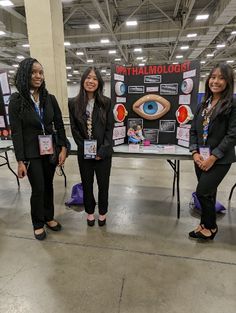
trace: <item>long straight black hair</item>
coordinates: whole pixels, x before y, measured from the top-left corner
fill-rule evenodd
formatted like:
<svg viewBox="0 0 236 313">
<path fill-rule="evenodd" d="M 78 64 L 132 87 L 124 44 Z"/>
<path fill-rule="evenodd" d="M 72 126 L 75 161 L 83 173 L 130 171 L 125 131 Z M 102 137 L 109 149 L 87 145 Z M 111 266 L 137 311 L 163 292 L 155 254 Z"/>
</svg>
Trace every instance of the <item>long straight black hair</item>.
<svg viewBox="0 0 236 313">
<path fill-rule="evenodd" d="M 232 67 L 226 63 L 219 63 L 213 67 L 206 81 L 205 86 L 205 94 L 203 104 L 205 106 L 207 101 L 213 94 L 209 87 L 209 81 L 212 76 L 213 72 L 217 69 L 219 69 L 222 75 L 226 82 L 226 88 L 222 91 L 220 99 L 221 105 L 221 109 L 220 107 L 219 113 L 225 111 L 223 112 L 228 113 L 230 108 L 231 108 L 233 96 L 234 88 L 234 75 Z"/>
<path fill-rule="evenodd" d="M 79 94 L 75 97 L 75 104 L 76 102 L 75 110 L 75 114 L 78 119 L 81 120 L 83 115 L 86 113 L 86 109 L 88 102 L 88 96 L 86 91 L 84 88 L 84 83 L 86 78 L 87 78 L 91 71 L 94 71 L 96 75 L 98 82 L 98 87 L 94 93 L 95 105 L 98 105 L 101 109 L 101 114 L 102 122 L 105 123 L 106 119 L 106 107 L 107 103 L 106 98 L 103 94 L 104 82 L 99 71 L 96 67 L 88 67 L 84 72 L 81 78 Z"/>
<path fill-rule="evenodd" d="M 32 76 L 32 68 L 34 63 L 38 63 L 42 66 L 38 60 L 34 58 L 29 57 L 20 62 L 15 78 L 15 85 L 19 93 L 26 101 L 22 101 L 22 105 L 26 107 L 29 106 L 32 101 L 30 97 L 31 82 Z M 40 102 L 42 104 L 48 93 L 48 92 L 45 85 L 45 81 L 44 80 L 39 88 Z"/>
</svg>

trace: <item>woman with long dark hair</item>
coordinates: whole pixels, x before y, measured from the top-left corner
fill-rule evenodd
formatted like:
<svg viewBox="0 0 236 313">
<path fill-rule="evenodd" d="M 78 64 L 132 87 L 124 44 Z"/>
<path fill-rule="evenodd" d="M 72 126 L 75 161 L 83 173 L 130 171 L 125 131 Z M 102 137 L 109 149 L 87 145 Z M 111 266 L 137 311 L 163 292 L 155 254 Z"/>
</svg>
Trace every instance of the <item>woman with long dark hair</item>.
<svg viewBox="0 0 236 313">
<path fill-rule="evenodd" d="M 54 175 L 57 164 L 52 164 L 50 157 L 53 151 L 52 135 L 55 129 L 57 131 L 58 143 L 61 147 L 61 151 L 59 155 L 58 165 L 62 167 L 66 158 L 66 137 L 60 108 L 55 97 L 47 92 L 45 85 L 43 67 L 35 58 L 27 58 L 20 63 L 15 79 L 15 85 L 18 91 L 11 96 L 9 106 L 9 115 L 15 154 L 18 164 L 18 177 L 22 178 L 27 175 L 32 188 L 32 192 L 30 201 L 31 207 L 31 215 L 35 238 L 39 240 L 45 239 L 46 235 L 44 227 L 45 225 L 50 229 L 54 231 L 61 231 L 61 224 L 54 219 L 53 180 Z"/>
<path fill-rule="evenodd" d="M 190 133 L 190 151 L 192 152 L 196 175 L 198 180 L 198 184 L 196 190 L 196 194 L 202 207 L 200 224 L 192 231 L 188 234 L 191 238 L 207 240 L 208 239 L 213 239 L 218 231 L 218 227 L 216 223 L 216 215 L 215 208 L 217 188 L 229 170 L 232 163 L 236 161 L 235 151 L 236 139 L 236 102 L 233 97 L 234 83 L 234 77 L 233 70 L 227 63 L 220 63 L 212 69 L 206 81 L 205 88 L 205 96 L 203 101 L 198 108 L 193 120 Z"/>
<path fill-rule="evenodd" d="M 99 214 L 98 223 L 100 227 L 106 224 L 106 214 L 108 210 L 108 194 L 112 155 L 112 144 L 113 122 L 113 117 L 110 99 L 103 95 L 103 91 L 104 83 L 100 73 L 97 68 L 89 67 L 82 75 L 79 94 L 74 98 L 69 101 L 69 109 L 71 128 L 73 137 L 78 147 L 78 160 L 84 193 L 84 204 L 87 215 L 87 222 L 88 226 L 94 226 L 95 222 L 95 218 L 94 214 L 96 203 L 94 196 L 93 190 L 94 174 L 96 174 L 98 189 L 98 206 Z"/>
</svg>

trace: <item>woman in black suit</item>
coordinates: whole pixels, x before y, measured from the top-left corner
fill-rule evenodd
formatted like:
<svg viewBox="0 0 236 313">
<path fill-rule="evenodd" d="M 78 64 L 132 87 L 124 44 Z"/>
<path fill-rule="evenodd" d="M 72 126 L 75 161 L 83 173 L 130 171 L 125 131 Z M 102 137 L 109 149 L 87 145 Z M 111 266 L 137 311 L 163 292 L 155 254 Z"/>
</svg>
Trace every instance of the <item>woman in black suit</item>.
<svg viewBox="0 0 236 313">
<path fill-rule="evenodd" d="M 234 82 L 234 77 L 233 70 L 228 64 L 222 63 L 214 67 L 211 71 L 205 85 L 205 95 L 204 100 L 198 108 L 193 120 L 190 133 L 190 151 L 192 152 L 198 183 L 196 193 L 202 208 L 200 224 L 192 231 L 188 234 L 191 238 L 202 239 L 214 239 L 218 229 L 216 222 L 216 215 L 215 208 L 217 188 L 229 170 L 232 163 L 236 161 L 235 153 L 236 137 L 236 102 L 233 98 Z"/>
<path fill-rule="evenodd" d="M 95 68 L 90 67 L 82 75 L 79 94 L 74 98 L 69 101 L 69 109 L 71 128 L 73 137 L 78 147 L 78 160 L 84 193 L 84 204 L 87 215 L 87 222 L 88 226 L 94 226 L 95 222 L 94 214 L 96 203 L 93 192 L 94 172 L 96 175 L 98 190 L 98 206 L 99 214 L 98 223 L 100 227 L 106 224 L 106 215 L 108 208 L 108 195 L 110 172 L 111 168 L 112 150 L 113 117 L 110 99 L 103 95 L 103 88 L 104 84 L 100 72 Z"/>
<path fill-rule="evenodd" d="M 42 65 L 35 59 L 31 58 L 27 58 L 20 63 L 15 79 L 15 85 L 18 91 L 11 96 L 9 106 L 9 116 L 12 133 L 12 137 L 16 158 L 18 162 L 18 177 L 22 178 L 27 175 L 32 188 L 32 192 L 30 201 L 31 205 L 31 215 L 35 238 L 39 240 L 45 239 L 46 235 L 44 227 L 45 225 L 52 230 L 57 231 L 61 230 L 61 224 L 54 220 L 53 181 L 56 165 L 50 162 L 50 155 L 52 152 L 52 135 L 54 128 L 57 132 L 59 145 L 62 147 L 60 152 L 58 165 L 63 165 L 66 158 L 66 137 L 61 112 L 56 99 L 53 95 L 50 95 L 45 87 L 44 76 Z"/>
</svg>

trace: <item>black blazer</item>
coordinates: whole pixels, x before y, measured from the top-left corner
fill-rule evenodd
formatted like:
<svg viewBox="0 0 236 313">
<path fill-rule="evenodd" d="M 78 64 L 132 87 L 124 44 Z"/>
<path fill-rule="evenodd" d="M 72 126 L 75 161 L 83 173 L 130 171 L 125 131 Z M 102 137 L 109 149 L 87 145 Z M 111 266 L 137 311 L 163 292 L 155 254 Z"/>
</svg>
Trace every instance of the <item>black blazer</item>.
<svg viewBox="0 0 236 313">
<path fill-rule="evenodd" d="M 103 159 L 111 156 L 113 151 L 112 146 L 113 125 L 114 123 L 113 114 L 111 105 L 111 101 L 108 97 L 104 97 L 106 104 L 106 120 L 105 125 L 102 121 L 101 114 L 101 109 L 95 102 L 94 106 L 92 118 L 92 133 L 93 139 L 97 139 L 97 155 Z M 75 113 L 75 107 L 80 104 L 76 103 L 76 98 L 71 98 L 73 99 L 69 99 L 69 112 L 72 135 L 78 147 L 78 155 L 84 155 L 84 139 L 88 139 L 87 128 L 87 118 L 86 114 L 83 115 L 81 120 L 77 119 Z"/>
<path fill-rule="evenodd" d="M 219 113 L 218 105 L 215 109 L 212 115 L 209 126 L 207 142 L 206 145 L 211 147 L 211 153 L 218 158 L 215 164 L 227 164 L 232 163 L 236 161 L 235 151 L 236 139 L 236 100 L 234 99 L 230 110 L 227 114 L 223 113 Z M 190 133 L 190 151 L 198 150 L 203 144 L 203 115 L 202 117 L 203 106 L 201 105 L 198 109 L 196 113 L 192 122 Z"/>
<path fill-rule="evenodd" d="M 38 135 L 42 135 L 42 128 L 39 116 L 35 109 L 34 104 L 32 100 L 28 101 L 21 97 L 19 93 L 15 93 L 11 95 L 9 106 L 9 115 L 10 123 L 12 134 L 12 138 L 17 161 L 22 161 L 33 158 L 36 158 L 40 156 L 39 149 Z M 64 126 L 62 118 L 62 114 L 55 96 L 48 94 L 43 105 L 43 121 L 46 134 L 53 134 L 53 123 L 58 135 L 58 143 L 62 146 L 66 146 L 66 138 Z M 22 106 L 22 101 L 24 102 Z"/>
</svg>

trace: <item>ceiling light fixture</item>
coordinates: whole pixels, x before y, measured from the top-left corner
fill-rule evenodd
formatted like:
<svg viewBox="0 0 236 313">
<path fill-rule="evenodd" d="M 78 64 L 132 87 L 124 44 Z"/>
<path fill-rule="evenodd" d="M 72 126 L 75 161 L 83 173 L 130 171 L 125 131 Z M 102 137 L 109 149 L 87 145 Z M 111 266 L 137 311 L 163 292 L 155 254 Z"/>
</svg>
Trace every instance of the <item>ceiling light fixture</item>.
<svg viewBox="0 0 236 313">
<path fill-rule="evenodd" d="M 92 29 L 100 29 L 101 28 L 99 24 L 95 23 L 96 24 L 89 24 L 89 28 Z"/>
<path fill-rule="evenodd" d="M 67 69 L 69 70 L 73 68 L 70 66 L 66 66 L 66 70 Z"/>
<path fill-rule="evenodd" d="M 108 39 L 101 39 L 100 42 L 103 43 L 109 43 L 111 41 Z"/>
<path fill-rule="evenodd" d="M 131 20 L 133 21 L 129 20 L 131 21 L 126 21 L 126 25 L 129 26 L 137 26 L 137 24 L 138 24 L 136 20 Z"/>
<path fill-rule="evenodd" d="M 202 15 L 197 15 L 196 18 L 196 20 L 207 20 L 209 18 L 209 14 L 200 14 Z"/>
<path fill-rule="evenodd" d="M 189 48 L 188 44 L 187 46 L 183 46 L 179 48 L 182 50 L 188 50 Z"/>
<path fill-rule="evenodd" d="M 138 60 L 143 60 L 144 57 L 142 56 L 135 58 Z"/>
<path fill-rule="evenodd" d="M 236 35 L 236 31 L 232 31 L 231 33 L 232 35 Z"/>
<path fill-rule="evenodd" d="M 197 33 L 189 33 L 191 34 L 187 34 L 188 39 L 189 38 L 192 38 L 197 36 Z"/>
<path fill-rule="evenodd" d="M 4 31 L 0 31 L 0 35 L 5 35 L 6 33 Z"/>
<path fill-rule="evenodd" d="M 145 64 L 143 63 L 139 63 L 139 66 L 145 66 Z"/>
<path fill-rule="evenodd" d="M 142 48 L 136 48 L 135 47 L 134 52 L 142 52 Z"/>
<path fill-rule="evenodd" d="M 11 1 L 7 0 L 3 1 L 0 1 L 0 6 L 6 7 L 9 6 L 13 6 L 14 5 Z"/>
<path fill-rule="evenodd" d="M 202 64 L 205 64 L 207 62 L 203 60 L 199 62 Z"/>
<path fill-rule="evenodd" d="M 108 50 L 109 54 L 116 54 L 116 50 L 109 50 L 109 52 Z"/>
<path fill-rule="evenodd" d="M 121 58 L 115 58 L 114 61 L 121 61 Z"/>
<path fill-rule="evenodd" d="M 227 60 L 227 63 L 233 63 L 235 61 L 233 60 Z"/>
<path fill-rule="evenodd" d="M 21 55 L 19 55 L 18 54 L 17 59 L 23 60 L 25 57 Z"/>
<path fill-rule="evenodd" d="M 176 55 L 176 59 L 178 59 L 183 58 L 183 55 Z"/>
<path fill-rule="evenodd" d="M 215 47 L 219 48 L 223 48 L 227 45 L 223 44 L 217 44 L 217 46 Z"/>
<path fill-rule="evenodd" d="M 84 55 L 84 52 L 82 52 L 78 51 L 77 53 L 76 51 L 76 55 Z"/>
<path fill-rule="evenodd" d="M 72 44 L 69 42 L 64 42 L 64 46 L 70 46 Z"/>
<path fill-rule="evenodd" d="M 27 48 L 31 47 L 30 46 L 29 44 L 23 44 L 22 47 Z"/>
<path fill-rule="evenodd" d="M 212 53 L 205 55 L 208 57 L 214 57 L 214 54 Z"/>
<path fill-rule="evenodd" d="M 94 62 L 93 59 L 87 59 L 87 63 L 93 63 Z"/>
</svg>

